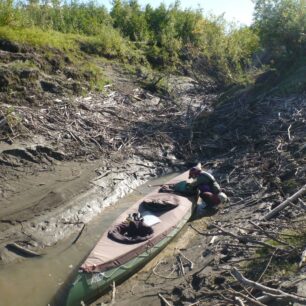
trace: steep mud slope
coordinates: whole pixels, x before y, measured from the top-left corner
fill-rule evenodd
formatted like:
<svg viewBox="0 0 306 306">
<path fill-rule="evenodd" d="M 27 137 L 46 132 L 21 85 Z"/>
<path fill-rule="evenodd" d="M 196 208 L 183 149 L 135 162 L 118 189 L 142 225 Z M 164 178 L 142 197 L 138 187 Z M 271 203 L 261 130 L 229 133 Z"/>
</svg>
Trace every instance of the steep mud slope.
<svg viewBox="0 0 306 306">
<path fill-rule="evenodd" d="M 8 103 L 12 105 L 24 105 L 35 106 L 50 103 L 58 96 L 67 95 L 78 95 L 90 89 L 93 82 L 98 81 L 94 73 L 90 70 L 89 66 L 84 63 L 84 59 L 80 58 L 78 67 L 76 64 L 77 60 L 74 55 L 73 60 L 63 52 L 54 48 L 41 48 L 25 45 L 21 45 L 1 38 L 0 43 L 0 96 L 2 103 Z"/>
</svg>

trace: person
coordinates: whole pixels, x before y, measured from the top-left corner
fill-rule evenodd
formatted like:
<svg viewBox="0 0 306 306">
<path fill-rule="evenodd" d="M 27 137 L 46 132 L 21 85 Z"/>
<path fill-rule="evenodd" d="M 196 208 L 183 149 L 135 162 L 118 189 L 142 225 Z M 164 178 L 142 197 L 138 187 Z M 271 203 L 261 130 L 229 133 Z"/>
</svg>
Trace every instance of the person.
<svg viewBox="0 0 306 306">
<path fill-rule="evenodd" d="M 211 174 L 202 170 L 199 166 L 191 168 L 189 172 L 189 179 L 194 179 L 194 181 L 188 184 L 190 188 L 194 190 L 198 190 L 200 198 L 206 203 L 208 207 L 215 207 L 220 204 L 222 204 L 228 201 L 226 194 L 221 190 L 220 186 L 215 179 Z"/>
</svg>

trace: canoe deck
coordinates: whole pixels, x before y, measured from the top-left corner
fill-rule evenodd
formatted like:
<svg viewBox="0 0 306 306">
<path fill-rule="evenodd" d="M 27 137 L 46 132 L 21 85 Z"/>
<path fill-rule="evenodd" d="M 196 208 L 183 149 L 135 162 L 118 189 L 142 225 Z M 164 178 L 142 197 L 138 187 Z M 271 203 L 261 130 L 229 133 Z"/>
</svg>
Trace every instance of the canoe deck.
<svg viewBox="0 0 306 306">
<path fill-rule="evenodd" d="M 80 305 L 80 301 L 90 301 L 102 294 L 111 285 L 113 281 L 119 282 L 125 279 L 150 260 L 167 245 L 170 241 L 184 226 L 191 216 L 195 206 L 194 197 L 190 198 L 176 194 L 170 193 L 160 193 L 157 189 L 135 203 L 115 220 L 110 228 L 126 220 L 128 215 L 139 211 L 141 212 L 141 203 L 145 200 L 165 200 L 174 204 L 178 204 L 178 206 L 168 211 L 152 213 L 162 221 L 152 226 L 155 233 L 151 238 L 145 241 L 133 244 L 126 244 L 115 241 L 109 238 L 107 232 L 104 233 L 85 261 L 81 266 L 78 274 L 70 289 L 65 305 Z M 188 179 L 188 171 L 167 182 L 167 184 L 174 184 Z"/>
</svg>

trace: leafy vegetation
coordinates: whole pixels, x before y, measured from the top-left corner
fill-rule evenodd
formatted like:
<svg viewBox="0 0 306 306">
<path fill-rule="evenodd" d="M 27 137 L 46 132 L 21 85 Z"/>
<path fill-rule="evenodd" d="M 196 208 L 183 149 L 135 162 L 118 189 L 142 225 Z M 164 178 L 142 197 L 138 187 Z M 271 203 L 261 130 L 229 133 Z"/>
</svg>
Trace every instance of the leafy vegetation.
<svg viewBox="0 0 306 306">
<path fill-rule="evenodd" d="M 216 77 L 222 82 L 229 82 L 240 76 L 251 63 L 252 55 L 258 46 L 257 34 L 250 28 L 237 28 L 233 27 L 229 30 L 223 18 L 204 18 L 201 10 L 182 10 L 178 1 L 168 7 L 163 4 L 156 8 L 152 8 L 149 4 L 143 9 L 136 0 L 114 0 L 112 10 L 108 13 L 105 7 L 96 5 L 94 2 L 84 3 L 73 1 L 69 3 L 56 0 L 49 2 L 34 0 L 28 2 L 14 3 L 10 0 L 0 0 L 0 37 L 18 42 L 42 46 L 47 45 L 66 51 L 79 48 L 88 53 L 110 58 L 117 58 L 123 61 L 148 65 L 148 61 L 155 68 L 163 70 L 174 70 L 182 66 L 188 66 L 196 56 L 201 56 L 207 63 L 210 71 L 218 70 Z"/>
<path fill-rule="evenodd" d="M 178 0 L 168 7 L 164 4 L 160 4 L 156 9 L 151 6 L 141 7 L 137 0 L 113 0 L 110 12 L 103 6 L 99 6 L 93 2 L 82 3 L 75 0 L 69 2 L 57 0 L 46 1 L 32 0 L 16 3 L 11 0 L 0 0 L 0 37 L 21 43 L 37 46 L 46 46 L 58 48 L 66 52 L 73 50 L 80 50 L 84 52 L 108 58 L 116 58 L 126 63 L 152 67 L 164 71 L 178 71 L 194 69 L 193 62 L 200 59 L 201 65 L 196 69 L 203 74 L 209 74 L 223 84 L 248 82 L 248 73 L 254 62 L 254 58 L 259 59 L 257 66 L 263 62 L 279 69 L 285 69 L 304 54 L 306 50 L 306 8 L 304 0 L 255 0 L 254 24 L 250 27 L 240 27 L 226 23 L 222 17 L 204 17 L 201 10 L 182 9 Z"/>
<path fill-rule="evenodd" d="M 291 62 L 296 60 L 296 58 L 304 55 L 306 50 L 306 5 L 305 0 L 257 0 L 255 4 L 255 21 L 254 25 L 260 37 L 262 47 L 266 49 L 270 54 L 272 60 L 277 62 L 275 64 L 283 64 L 284 61 Z"/>
<path fill-rule="evenodd" d="M 292 229 L 287 229 L 281 232 L 277 238 L 284 243 L 287 243 L 292 248 L 291 252 L 276 255 L 277 251 L 266 247 L 261 248 L 257 253 L 258 256 L 259 257 L 246 266 L 248 274 L 251 278 L 258 279 L 261 275 L 265 273 L 265 278 L 269 279 L 272 276 L 280 276 L 278 277 L 284 276 L 293 275 L 297 273 L 299 269 L 300 255 L 303 251 L 305 246 L 306 241 L 306 237 L 305 228 L 298 228 Z M 265 242 L 282 250 L 284 249 L 288 251 L 288 246 L 282 244 L 275 240 L 272 239 Z M 300 224 L 305 220 L 302 219 L 294 221 Z"/>
</svg>

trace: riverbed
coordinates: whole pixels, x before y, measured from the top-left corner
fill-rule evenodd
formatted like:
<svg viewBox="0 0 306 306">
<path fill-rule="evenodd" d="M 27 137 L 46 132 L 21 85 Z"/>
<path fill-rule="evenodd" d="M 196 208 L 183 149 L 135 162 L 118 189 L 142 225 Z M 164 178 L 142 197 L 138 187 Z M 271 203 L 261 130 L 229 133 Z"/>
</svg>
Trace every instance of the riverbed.
<svg viewBox="0 0 306 306">
<path fill-rule="evenodd" d="M 86 256 L 91 250 L 102 234 L 115 219 L 119 215 L 133 203 L 157 187 L 154 185 L 159 185 L 177 175 L 178 174 L 171 174 L 151 181 L 137 188 L 130 194 L 123 198 L 115 204 L 106 208 L 91 222 L 86 225 L 81 235 L 77 241 L 73 243 L 78 234 L 71 236 L 52 247 L 44 249 L 45 254 L 39 258 L 29 258 L 18 263 L 9 264 L 0 268 L 0 285 L 1 305 L 12 306 L 18 305 L 29 306 L 37 306 L 48 305 L 50 301 L 69 276 L 71 276 Z"/>
</svg>

